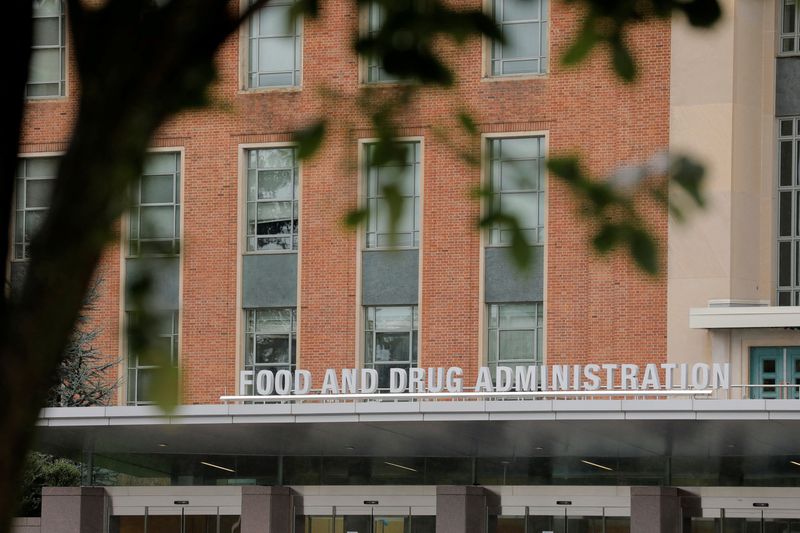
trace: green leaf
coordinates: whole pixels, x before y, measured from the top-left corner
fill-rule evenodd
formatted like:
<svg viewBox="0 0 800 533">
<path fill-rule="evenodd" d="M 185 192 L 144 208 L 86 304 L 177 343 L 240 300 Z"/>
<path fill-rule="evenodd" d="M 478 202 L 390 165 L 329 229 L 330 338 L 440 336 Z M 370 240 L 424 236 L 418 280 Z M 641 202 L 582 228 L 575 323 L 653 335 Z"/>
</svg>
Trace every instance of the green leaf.
<svg viewBox="0 0 800 533">
<path fill-rule="evenodd" d="M 471 115 L 464 111 L 463 111 L 458 114 L 458 119 L 460 123 L 466 132 L 472 135 L 476 135 L 478 132 L 478 128 Z"/>
<path fill-rule="evenodd" d="M 698 27 L 709 27 L 719 20 L 722 14 L 720 5 L 717 0 L 690 0 L 692 1 L 676 3 L 677 6 L 684 11 L 691 25 Z"/>
<path fill-rule="evenodd" d="M 294 133 L 294 140 L 297 144 L 297 159 L 304 160 L 311 158 L 321 146 L 326 132 L 326 121 L 322 119 L 305 128 Z"/>
<path fill-rule="evenodd" d="M 595 236 L 593 239 L 593 246 L 598 252 L 603 254 L 606 253 L 615 247 L 619 242 L 622 236 L 620 229 L 617 225 L 609 223 L 603 225 L 599 232 Z"/>
<path fill-rule="evenodd" d="M 350 211 L 345 215 L 344 224 L 349 227 L 356 227 L 367 220 L 369 213 L 368 209 L 359 209 Z"/>
<path fill-rule="evenodd" d="M 634 60 L 629 50 L 622 40 L 613 40 L 611 44 L 612 48 L 612 63 L 617 74 L 625 81 L 630 82 L 634 80 L 637 72 Z"/>
<path fill-rule="evenodd" d="M 569 182 L 576 182 L 582 180 L 582 175 L 579 166 L 577 158 L 573 157 L 565 157 L 561 158 L 552 158 L 547 161 L 547 168 L 555 175 Z"/>
<path fill-rule="evenodd" d="M 161 409 L 168 413 L 172 412 L 178 404 L 178 368 L 172 365 L 168 359 L 168 354 L 161 353 L 162 364 L 155 370 L 153 384 L 153 389 L 154 399 Z"/>
<path fill-rule="evenodd" d="M 694 201 L 698 206 L 703 207 L 705 204 L 705 198 L 703 192 L 703 187 L 705 172 L 704 166 L 686 156 L 680 156 L 675 159 L 671 168 L 671 181 L 683 189 Z"/>
<path fill-rule="evenodd" d="M 651 274 L 656 274 L 658 271 L 658 256 L 655 242 L 648 232 L 639 228 L 632 228 L 629 233 L 629 247 L 631 255 L 635 261 L 642 269 Z"/>
<path fill-rule="evenodd" d="M 595 30 L 596 18 L 589 15 L 588 14 L 580 31 L 573 42 L 562 57 L 562 64 L 567 65 L 574 65 L 580 62 L 586 58 L 593 48 L 598 43 L 599 37 Z"/>
<path fill-rule="evenodd" d="M 292 6 L 290 12 L 290 17 L 293 22 L 298 16 L 307 16 L 311 18 L 316 18 L 319 13 L 319 0 L 296 0 Z"/>
</svg>

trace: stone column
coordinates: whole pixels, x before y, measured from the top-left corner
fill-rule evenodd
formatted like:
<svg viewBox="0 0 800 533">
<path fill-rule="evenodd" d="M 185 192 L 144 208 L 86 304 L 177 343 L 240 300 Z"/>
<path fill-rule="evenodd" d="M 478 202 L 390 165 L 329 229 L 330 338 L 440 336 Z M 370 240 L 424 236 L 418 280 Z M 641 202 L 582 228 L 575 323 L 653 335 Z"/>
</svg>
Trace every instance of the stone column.
<svg viewBox="0 0 800 533">
<path fill-rule="evenodd" d="M 631 533 L 688 533 L 690 529 L 691 516 L 700 516 L 700 497 L 683 490 L 671 487 L 644 487 L 631 487 Z"/>
<path fill-rule="evenodd" d="M 241 533 L 291 533 L 294 517 L 294 507 L 293 502 L 294 492 L 290 487 L 276 486 L 242 486 L 241 520 Z"/>
<path fill-rule="evenodd" d="M 108 514 L 109 500 L 106 490 L 101 487 L 43 487 L 42 494 L 41 531 L 49 533 L 103 533 Z"/>
<path fill-rule="evenodd" d="M 437 486 L 436 497 L 436 533 L 486 533 L 486 525 L 490 494 L 484 487 L 474 486 Z"/>
</svg>

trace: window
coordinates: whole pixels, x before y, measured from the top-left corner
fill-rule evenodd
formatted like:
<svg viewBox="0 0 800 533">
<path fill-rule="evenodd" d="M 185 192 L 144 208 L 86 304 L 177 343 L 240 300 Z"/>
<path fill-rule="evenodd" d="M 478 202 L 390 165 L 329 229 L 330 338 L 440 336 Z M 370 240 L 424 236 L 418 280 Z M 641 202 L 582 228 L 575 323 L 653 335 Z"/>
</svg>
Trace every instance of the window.
<svg viewBox="0 0 800 533">
<path fill-rule="evenodd" d="M 301 81 L 302 22 L 299 16 L 293 20 L 291 12 L 294 2 L 290 0 L 274 0 L 262 7 L 250 17 L 249 32 L 249 67 L 247 84 L 249 88 L 299 86 Z"/>
<path fill-rule="evenodd" d="M 760 399 L 796 399 L 800 397 L 800 347 L 753 347 L 750 353 L 750 384 L 757 387 L 750 387 L 750 397 Z"/>
<path fill-rule="evenodd" d="M 60 96 L 65 95 L 65 25 L 63 0 L 33 0 L 33 30 L 32 53 L 30 61 L 29 79 L 26 88 L 26 96 L 30 98 L 38 98 Z"/>
<path fill-rule="evenodd" d="M 494 139 L 490 140 L 489 184 L 491 191 L 491 209 L 516 218 L 529 244 L 542 244 L 544 240 L 544 194 L 545 168 L 544 137 L 522 137 Z M 512 233 L 506 225 L 498 224 L 490 228 L 488 242 L 492 245 L 506 245 L 511 243 Z"/>
<path fill-rule="evenodd" d="M 488 306 L 488 327 L 487 342 L 488 366 L 493 369 L 497 366 L 515 367 L 542 363 L 542 347 L 543 305 L 540 301 L 535 303 L 509 304 L 492 304 Z"/>
<path fill-rule="evenodd" d="M 18 260 L 28 259 L 30 255 L 29 249 L 31 240 L 41 225 L 48 210 L 57 172 L 58 162 L 58 157 L 31 157 L 20 159 L 17 168 L 15 188 L 15 215 L 13 241 L 13 259 Z"/>
<path fill-rule="evenodd" d="M 798 0 L 782 0 L 779 53 L 784 54 L 792 54 L 800 52 L 800 11 L 797 6 Z"/>
<path fill-rule="evenodd" d="M 407 369 L 417 366 L 418 320 L 417 306 L 387 306 L 385 307 L 365 307 L 365 352 L 364 363 L 366 368 L 372 368 L 378 371 L 378 383 L 379 389 L 388 389 L 390 384 L 390 368 L 402 368 Z"/>
<path fill-rule="evenodd" d="M 296 310 L 292 308 L 260 308 L 246 310 L 245 323 L 245 370 L 252 370 L 255 377 L 260 370 L 270 370 L 274 372 L 281 370 L 294 370 L 296 366 Z"/>
<path fill-rule="evenodd" d="M 377 145 L 371 144 L 366 145 L 367 200 L 368 215 L 366 235 L 366 248 L 394 247 L 411 248 L 419 246 L 420 214 L 420 142 L 405 142 L 399 144 L 403 155 L 400 161 L 377 164 Z M 387 200 L 388 193 L 394 191 L 402 200 L 401 210 L 392 229 L 391 225 L 390 204 Z"/>
<path fill-rule="evenodd" d="M 547 15 L 548 9 L 547 0 L 492 0 L 492 15 L 506 38 L 505 44 L 493 40 L 491 46 L 491 59 L 490 72 L 492 76 L 524 74 L 539 74 L 546 73 L 548 69 L 548 30 Z"/>
<path fill-rule="evenodd" d="M 298 244 L 298 172 L 295 148 L 274 148 L 268 149 L 248 150 L 247 155 L 248 164 L 247 171 L 247 251 L 297 250 Z"/>
<path fill-rule="evenodd" d="M 778 200 L 777 301 L 780 306 L 800 305 L 800 245 L 800 177 L 798 167 L 798 157 L 800 157 L 800 118 L 779 119 L 779 132 L 778 149 L 779 153 L 778 172 Z"/>
<path fill-rule="evenodd" d="M 154 255 L 173 255 L 179 253 L 180 225 L 180 154 L 175 152 L 149 153 L 145 159 L 142 177 L 132 188 L 132 205 L 129 215 L 129 256 Z"/>
<path fill-rule="evenodd" d="M 128 344 L 128 380 L 127 387 L 128 403 L 132 405 L 140 405 L 151 404 L 155 402 L 155 375 L 165 362 L 162 358 L 166 353 L 170 366 L 178 367 L 178 311 L 167 311 L 162 316 L 158 324 L 157 343 L 153 351 L 146 351 L 139 353 Z M 136 314 L 128 312 L 128 321 L 137 320 Z"/>
<path fill-rule="evenodd" d="M 371 83 L 390 82 L 396 82 L 397 78 L 385 71 L 380 57 L 368 56 L 367 61 L 367 66 L 366 81 Z M 367 8 L 368 14 L 368 35 L 372 36 L 378 33 L 386 17 L 385 8 L 378 2 L 373 1 L 369 3 Z"/>
</svg>

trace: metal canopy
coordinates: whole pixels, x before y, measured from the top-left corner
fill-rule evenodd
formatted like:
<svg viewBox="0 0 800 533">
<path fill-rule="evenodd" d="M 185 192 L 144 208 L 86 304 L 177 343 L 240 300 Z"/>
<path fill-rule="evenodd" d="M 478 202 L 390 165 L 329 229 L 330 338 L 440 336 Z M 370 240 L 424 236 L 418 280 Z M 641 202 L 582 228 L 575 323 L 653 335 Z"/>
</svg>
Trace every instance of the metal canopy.
<svg viewBox="0 0 800 533">
<path fill-rule="evenodd" d="M 534 457 L 539 456 L 645 457 L 652 456 L 800 456 L 800 401 L 796 400 L 601 400 L 461 401 L 432 402 L 308 403 L 268 405 L 210 405 L 181 407 L 169 416 L 152 407 L 45 408 L 39 422 L 38 447 L 45 451 L 67 455 L 89 450 L 99 453 L 151 453 L 318 456 Z"/>
</svg>

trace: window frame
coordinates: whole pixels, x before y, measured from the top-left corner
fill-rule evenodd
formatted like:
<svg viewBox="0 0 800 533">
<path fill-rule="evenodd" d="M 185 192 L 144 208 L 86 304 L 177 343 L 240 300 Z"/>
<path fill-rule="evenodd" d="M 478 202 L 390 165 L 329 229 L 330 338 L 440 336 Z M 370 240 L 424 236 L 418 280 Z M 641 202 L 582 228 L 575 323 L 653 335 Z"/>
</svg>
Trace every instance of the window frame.
<svg viewBox="0 0 800 533">
<path fill-rule="evenodd" d="M 530 301 L 526 302 L 491 302 L 485 304 L 486 320 L 484 350 L 485 355 L 484 360 L 487 367 L 494 368 L 501 365 L 513 368 L 517 366 L 540 366 L 544 364 L 544 332 L 545 326 L 544 301 Z M 500 359 L 500 331 L 532 331 L 534 336 L 533 343 L 534 352 L 532 361 Z M 522 328 L 500 328 L 500 314 L 502 306 L 518 306 L 525 305 L 533 306 L 535 311 L 534 320 L 536 324 L 533 330 Z M 490 334 L 491 330 L 496 330 L 495 339 L 495 348 L 496 358 L 493 362 L 490 358 Z M 494 305 L 497 309 L 497 326 L 492 328 L 491 317 L 491 309 Z"/>
<path fill-rule="evenodd" d="M 420 353 L 420 307 L 417 303 L 409 305 L 361 305 L 362 326 L 360 334 L 363 344 L 361 353 L 362 368 L 379 370 L 377 367 L 398 367 L 407 363 L 409 368 L 419 367 Z M 407 360 L 395 360 L 376 363 L 375 359 L 377 334 L 391 332 L 408 333 L 409 337 L 409 352 Z M 411 330 L 379 330 L 376 326 L 369 330 L 370 310 L 377 315 L 377 310 L 386 308 L 407 308 L 411 310 Z M 372 360 L 368 361 L 367 357 L 369 344 L 371 346 Z M 383 388 L 378 390 L 387 392 L 388 388 Z M 416 337 L 416 351 L 414 343 Z M 368 335 L 370 339 L 368 344 Z"/>
<path fill-rule="evenodd" d="M 787 0 L 777 0 L 777 18 L 776 37 L 777 41 L 776 46 L 777 56 L 782 57 L 788 57 L 800 55 L 800 0 L 793 0 L 795 9 L 794 18 L 794 32 L 783 32 L 785 8 Z M 783 51 L 783 44 L 785 39 L 794 39 L 793 50 Z"/>
<path fill-rule="evenodd" d="M 288 370 L 293 373 L 299 368 L 298 334 L 299 330 L 298 324 L 299 312 L 298 306 L 292 307 L 270 307 L 248 308 L 242 309 L 242 320 L 243 324 L 241 340 L 242 344 L 240 352 L 241 361 L 240 368 L 245 371 L 252 371 L 254 379 L 260 370 L 273 370 L 273 374 L 280 370 Z M 259 333 L 255 327 L 250 331 L 248 326 L 257 324 L 258 312 L 264 312 L 269 310 L 285 310 L 290 311 L 290 325 L 288 335 L 289 364 L 279 363 L 256 363 L 255 351 L 256 336 L 261 335 L 267 335 L 268 333 Z M 252 340 L 252 363 L 248 366 L 247 359 L 247 350 Z M 251 313 L 255 314 L 251 321 L 250 317 Z M 254 387 L 251 392 L 256 395 Z"/>
<path fill-rule="evenodd" d="M 260 15 L 260 11 L 253 12 L 246 23 L 240 25 L 239 36 L 240 44 L 239 48 L 240 58 L 240 93 L 252 93 L 274 91 L 298 91 L 302 89 L 303 83 L 305 21 L 303 15 L 298 15 L 295 21 L 294 46 L 294 69 L 292 73 L 293 83 L 288 85 L 251 85 L 252 75 L 258 75 L 260 71 L 252 70 L 251 41 L 260 37 L 252 37 L 252 28 Z M 277 0 L 277 3 L 271 3 L 259 9 L 282 6 L 291 6 L 299 0 Z M 254 0 L 240 0 L 241 12 L 245 12 Z"/>
<path fill-rule="evenodd" d="M 800 116 L 790 116 L 776 118 L 776 157 L 774 215 L 775 224 L 774 239 L 774 280 L 772 293 L 776 306 L 800 306 L 800 237 L 800 160 Z M 790 185 L 781 185 L 781 151 L 783 143 L 791 143 L 791 156 Z M 790 194 L 791 214 L 789 218 L 790 234 L 786 236 L 781 236 L 781 199 L 784 193 Z M 783 243 L 789 243 L 789 285 L 781 285 L 781 249 Z M 782 124 L 790 121 L 792 125 L 792 134 L 783 135 L 781 132 Z M 789 294 L 789 303 L 781 303 L 781 294 Z"/>
<path fill-rule="evenodd" d="M 481 216 L 488 214 L 489 209 L 488 202 L 495 202 L 495 197 L 503 194 L 503 192 L 493 192 L 492 183 L 493 142 L 514 139 L 536 138 L 540 139 L 540 153 L 537 159 L 541 159 L 540 168 L 540 177 L 541 187 L 535 190 L 509 192 L 509 194 L 527 194 L 534 193 L 538 194 L 537 218 L 542 222 L 535 228 L 522 231 L 537 231 L 537 237 L 535 242 L 529 242 L 529 246 L 543 246 L 547 244 L 548 204 L 548 187 L 549 175 L 544 164 L 548 156 L 549 148 L 549 133 L 545 131 L 537 131 L 533 132 L 510 132 L 499 134 L 484 135 L 482 141 L 483 148 L 482 157 L 484 168 L 482 181 L 485 189 L 489 192 L 489 196 L 481 205 Z M 496 231 L 496 227 L 488 227 L 483 231 L 484 247 L 509 247 L 511 243 L 493 242 L 492 232 Z"/>
<path fill-rule="evenodd" d="M 482 66 L 482 81 L 508 81 L 512 80 L 546 78 L 551 73 L 552 46 L 551 31 L 553 0 L 539 0 L 547 4 L 540 8 L 540 20 L 520 21 L 507 22 L 506 24 L 530 23 L 534 22 L 539 23 L 540 27 L 544 24 L 548 30 L 544 33 L 540 31 L 540 55 L 526 60 L 539 60 L 539 72 L 526 72 L 503 74 L 495 74 L 493 68 L 496 61 L 504 61 L 500 59 L 495 59 L 495 46 L 500 45 L 493 39 L 484 36 L 482 50 L 483 57 Z M 484 13 L 492 19 L 502 31 L 504 23 L 495 18 L 495 0 L 484 0 L 483 7 Z M 544 36 L 545 43 L 543 47 L 541 41 Z M 513 61 L 520 61 L 525 59 L 514 59 Z M 542 70 L 543 61 L 545 66 Z"/>
<path fill-rule="evenodd" d="M 18 211 L 28 211 L 27 207 L 20 210 L 17 201 L 18 192 L 16 187 L 19 179 L 27 179 L 27 177 L 17 177 L 15 169 L 10 228 L 10 237 L 9 241 L 10 245 L 9 262 L 16 262 L 23 263 L 29 261 L 25 256 L 24 250 L 31 244 L 23 242 L 23 256 L 22 258 L 16 256 L 16 246 L 18 243 L 16 239 L 17 224 L 16 220 Z M 36 153 L 21 153 L 17 155 L 17 166 L 23 160 L 37 159 L 42 158 L 51 158 L 59 160 L 64 156 L 65 152 L 38 152 Z M 48 179 L 57 180 L 57 175 L 51 178 L 39 177 L 37 179 Z M 36 210 L 50 211 L 50 206 Z M 24 242 L 24 227 L 23 229 L 23 240 Z"/>
<path fill-rule="evenodd" d="M 28 91 L 31 84 L 27 79 L 24 90 L 26 102 L 38 102 L 65 99 L 68 95 L 69 46 L 68 31 L 68 14 L 64 0 L 59 0 L 60 9 L 59 20 L 59 45 L 48 45 L 36 47 L 31 42 L 31 48 L 32 56 L 35 49 L 53 49 L 58 48 L 60 52 L 60 68 L 59 93 L 51 95 L 29 95 Z M 35 10 L 33 19 L 40 18 L 56 18 L 54 17 L 35 17 Z M 42 83 L 38 83 L 34 85 L 42 85 Z"/>
<path fill-rule="evenodd" d="M 411 81 L 393 77 L 384 70 L 382 63 L 375 58 L 363 55 L 359 55 L 360 82 L 362 85 L 375 86 L 388 86 L 400 84 L 406 84 Z M 372 28 L 372 17 L 373 9 L 379 9 L 381 5 L 373 1 L 362 5 L 359 15 L 359 33 L 363 36 L 369 36 L 378 32 L 380 27 L 376 28 Z M 390 77 L 386 79 L 380 79 L 384 76 L 379 76 L 379 79 L 373 80 L 370 79 L 370 74 L 372 70 L 376 71 Z"/>
<path fill-rule="evenodd" d="M 144 239 L 148 241 L 171 241 L 172 253 L 141 253 L 142 240 L 141 235 L 141 177 L 145 176 L 143 166 L 139 181 L 131 184 L 131 187 L 137 187 L 139 198 L 136 204 L 131 197 L 131 204 L 127 209 L 125 214 L 124 239 L 124 248 L 127 259 L 149 257 L 177 257 L 181 256 L 184 227 L 183 215 L 184 173 L 185 156 L 183 148 L 159 148 L 146 151 L 145 157 L 156 154 L 174 154 L 178 159 L 176 166 L 176 170 L 173 174 L 173 203 L 153 203 L 145 204 L 146 207 L 162 207 L 173 206 L 173 237 L 169 239 Z M 137 253 L 133 253 L 132 244 L 132 216 L 134 208 L 139 213 L 136 227 L 139 235 L 136 240 L 138 249 Z"/>
<path fill-rule="evenodd" d="M 125 335 L 125 346 L 125 405 L 131 406 L 152 405 L 156 404 L 156 400 L 138 400 L 138 386 L 139 372 L 161 368 L 159 365 L 138 365 L 139 356 L 133 353 L 130 347 L 129 338 Z M 171 314 L 170 321 L 171 325 L 169 333 L 158 332 L 158 338 L 170 338 L 170 361 L 173 368 L 180 369 L 180 348 L 181 332 L 180 319 L 181 313 L 180 309 L 160 311 Z M 132 318 L 133 312 L 125 311 L 124 320 L 124 325 L 126 329 Z M 136 378 L 131 381 L 131 374 Z M 135 357 L 136 364 L 131 363 Z"/>
<path fill-rule="evenodd" d="M 359 238 L 361 251 L 392 250 L 421 250 L 423 238 L 424 218 L 424 167 L 425 153 L 423 137 L 399 137 L 394 141 L 401 144 L 411 144 L 416 146 L 415 151 L 417 159 L 413 164 L 415 171 L 414 195 L 412 197 L 414 201 L 412 217 L 411 245 L 405 246 L 397 245 L 377 245 L 377 239 L 378 231 L 370 232 L 370 224 L 374 217 L 377 228 L 377 215 L 370 212 L 365 222 L 361 224 L 362 228 Z M 361 139 L 359 143 L 359 162 L 360 176 L 359 181 L 360 195 L 360 204 L 362 208 L 369 208 L 371 197 L 369 193 L 370 168 L 369 157 L 369 147 L 377 143 L 379 139 Z M 369 233 L 376 233 L 376 246 L 369 246 Z M 376 207 L 381 196 L 374 196 Z"/>
</svg>

